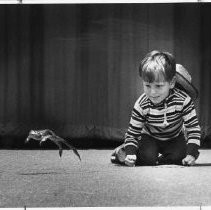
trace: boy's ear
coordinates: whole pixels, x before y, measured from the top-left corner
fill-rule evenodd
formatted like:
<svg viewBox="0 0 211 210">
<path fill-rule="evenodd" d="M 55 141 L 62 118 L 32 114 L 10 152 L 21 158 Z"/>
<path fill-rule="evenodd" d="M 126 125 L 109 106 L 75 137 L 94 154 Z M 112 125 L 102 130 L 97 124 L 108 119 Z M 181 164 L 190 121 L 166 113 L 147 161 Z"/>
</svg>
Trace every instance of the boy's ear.
<svg viewBox="0 0 211 210">
<path fill-rule="evenodd" d="M 176 81 L 176 76 L 174 76 L 170 83 L 170 88 L 173 89 L 175 85 Z"/>
</svg>

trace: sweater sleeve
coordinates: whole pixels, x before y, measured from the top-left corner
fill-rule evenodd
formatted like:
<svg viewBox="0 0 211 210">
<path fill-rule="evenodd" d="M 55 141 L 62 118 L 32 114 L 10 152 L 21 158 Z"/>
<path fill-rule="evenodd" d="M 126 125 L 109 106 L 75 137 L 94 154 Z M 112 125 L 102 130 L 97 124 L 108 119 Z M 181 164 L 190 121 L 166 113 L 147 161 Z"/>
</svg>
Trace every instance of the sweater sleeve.
<svg viewBox="0 0 211 210">
<path fill-rule="evenodd" d="M 194 104 L 190 97 L 187 97 L 184 103 L 183 112 L 183 116 L 184 124 L 187 135 L 187 155 L 191 155 L 195 157 L 197 159 L 199 155 L 198 148 L 199 150 L 200 145 L 201 135 L 201 131 L 195 109 Z"/>
<path fill-rule="evenodd" d="M 128 129 L 125 135 L 125 147 L 126 155 L 132 155 L 136 154 L 138 147 L 138 142 L 141 138 L 141 133 L 143 126 L 145 122 L 145 118 L 143 114 L 143 110 L 140 105 L 138 100 L 135 104 L 133 109 L 132 112 L 130 120 Z"/>
</svg>

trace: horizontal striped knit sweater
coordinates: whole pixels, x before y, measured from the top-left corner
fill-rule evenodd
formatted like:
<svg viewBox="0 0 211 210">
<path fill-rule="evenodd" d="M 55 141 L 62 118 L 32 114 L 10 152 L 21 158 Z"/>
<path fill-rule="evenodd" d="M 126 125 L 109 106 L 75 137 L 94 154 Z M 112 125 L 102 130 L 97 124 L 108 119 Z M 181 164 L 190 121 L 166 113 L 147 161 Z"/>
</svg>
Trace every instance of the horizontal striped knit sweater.
<svg viewBox="0 0 211 210">
<path fill-rule="evenodd" d="M 159 140 L 164 141 L 169 140 L 176 137 L 185 129 L 187 140 L 187 153 L 197 158 L 198 154 L 198 149 L 200 145 L 201 131 L 196 114 L 196 111 L 192 100 L 189 95 L 179 89 L 175 88 L 170 90 L 170 94 L 164 101 L 159 104 L 153 104 L 146 95 L 145 93 L 140 96 L 136 102 L 133 108 L 128 130 L 125 135 L 125 146 L 127 154 L 135 154 L 138 147 L 138 141 L 141 141 L 141 134 L 147 134 Z"/>
</svg>

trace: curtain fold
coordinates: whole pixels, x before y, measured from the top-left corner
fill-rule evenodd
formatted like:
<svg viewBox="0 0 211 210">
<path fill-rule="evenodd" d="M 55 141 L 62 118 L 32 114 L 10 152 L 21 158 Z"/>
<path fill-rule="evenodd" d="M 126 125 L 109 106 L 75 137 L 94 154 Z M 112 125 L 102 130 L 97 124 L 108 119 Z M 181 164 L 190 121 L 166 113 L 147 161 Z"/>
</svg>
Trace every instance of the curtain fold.
<svg viewBox="0 0 211 210">
<path fill-rule="evenodd" d="M 138 72 L 138 64 L 145 54 L 154 49 L 170 52 L 175 55 L 177 62 L 183 64 L 192 74 L 193 82 L 200 92 L 200 97 L 196 104 L 197 110 L 204 135 L 210 135 L 211 108 L 210 103 L 210 59 L 211 5 L 185 4 L 71 4 L 59 5 L 0 5 L 0 100 L 0 136 L 26 136 L 29 130 L 50 128 L 63 137 L 82 138 L 96 138 L 122 141 L 129 122 L 131 111 L 136 100 L 143 91 Z"/>
<path fill-rule="evenodd" d="M 201 36 L 200 43 L 200 54 L 199 59 L 200 63 L 199 70 L 199 84 L 201 92 L 200 102 L 200 106 L 199 107 L 201 115 L 200 114 L 201 124 L 203 127 L 202 132 L 203 130 L 203 136 L 207 139 L 209 140 L 209 144 L 211 145 L 211 92 L 211 87 L 210 83 L 211 75 L 211 68 L 210 70 L 211 64 L 211 29 L 210 25 L 211 19 L 210 8 L 211 10 L 210 3 L 208 7 L 202 6 L 201 7 L 201 14 L 200 27 L 200 38 Z"/>
</svg>

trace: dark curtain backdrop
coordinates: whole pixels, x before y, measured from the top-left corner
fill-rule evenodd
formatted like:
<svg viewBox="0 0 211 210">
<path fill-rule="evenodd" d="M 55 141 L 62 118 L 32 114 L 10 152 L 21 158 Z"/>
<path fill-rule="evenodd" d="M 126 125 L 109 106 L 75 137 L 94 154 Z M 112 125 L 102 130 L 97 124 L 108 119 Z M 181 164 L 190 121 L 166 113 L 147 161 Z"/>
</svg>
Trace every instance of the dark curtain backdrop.
<svg viewBox="0 0 211 210">
<path fill-rule="evenodd" d="M 145 54 L 154 49 L 168 51 L 174 54 L 178 63 L 182 64 L 191 72 L 193 81 L 200 93 L 200 97 L 196 104 L 197 109 L 204 136 L 208 136 L 211 132 L 211 85 L 210 81 L 211 75 L 211 4 L 178 4 L 59 4 L 53 5 L 49 4 L 43 5 L 0 5 L 0 132 L 1 138 L 8 136 L 25 137 L 30 129 L 40 129 L 49 128 L 57 132 L 59 136 L 74 138 L 91 138 L 108 139 L 122 141 L 129 122 L 131 111 L 135 101 L 143 91 L 140 79 L 138 75 L 138 64 Z"/>
</svg>

